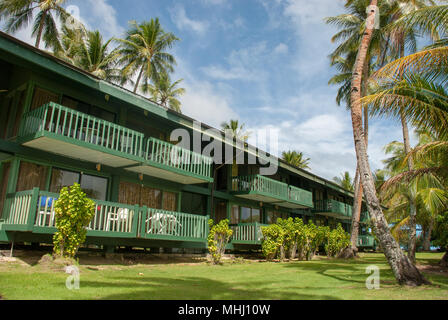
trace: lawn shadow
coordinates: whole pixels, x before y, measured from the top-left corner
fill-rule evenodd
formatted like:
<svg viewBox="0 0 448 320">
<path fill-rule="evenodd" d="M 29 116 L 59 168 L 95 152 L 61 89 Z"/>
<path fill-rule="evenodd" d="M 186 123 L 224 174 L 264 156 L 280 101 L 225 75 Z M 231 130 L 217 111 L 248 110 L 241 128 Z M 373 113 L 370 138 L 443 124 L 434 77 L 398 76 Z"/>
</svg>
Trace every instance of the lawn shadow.
<svg viewBox="0 0 448 320">
<path fill-rule="evenodd" d="M 248 282 L 230 283 L 207 278 L 197 277 L 168 278 L 154 277 L 144 277 L 136 278 L 128 277 L 124 278 L 120 277 L 120 281 L 126 280 L 126 282 L 117 283 L 112 278 L 110 282 L 104 281 L 82 281 L 82 288 L 119 288 L 122 290 L 128 288 L 127 292 L 112 294 L 102 297 L 101 299 L 124 300 L 130 299 L 153 300 L 337 300 L 341 298 L 325 294 L 308 294 L 298 293 L 296 287 L 283 287 L 285 286 L 266 287 L 266 282 Z M 322 288 L 322 292 L 329 288 Z"/>
</svg>

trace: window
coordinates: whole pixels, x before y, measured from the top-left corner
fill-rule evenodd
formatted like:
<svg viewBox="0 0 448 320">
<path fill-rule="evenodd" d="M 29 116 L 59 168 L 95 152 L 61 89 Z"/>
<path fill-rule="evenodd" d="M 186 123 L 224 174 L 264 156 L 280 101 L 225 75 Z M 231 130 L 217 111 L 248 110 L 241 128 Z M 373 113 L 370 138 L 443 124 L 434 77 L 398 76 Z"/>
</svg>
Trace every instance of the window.
<svg viewBox="0 0 448 320">
<path fill-rule="evenodd" d="M 251 221 L 251 208 L 243 207 L 241 207 L 241 223 L 250 223 Z"/>
<path fill-rule="evenodd" d="M 50 192 L 59 193 L 62 188 L 71 186 L 75 183 L 79 183 L 81 185 L 81 189 L 86 193 L 87 197 L 98 200 L 106 200 L 107 196 L 107 189 L 108 179 L 106 178 L 95 176 L 59 169 L 53 169 L 52 174 L 50 185 Z"/>
<path fill-rule="evenodd" d="M 207 197 L 203 195 L 186 192 L 182 192 L 181 203 L 181 212 L 202 215 L 206 215 L 207 211 Z"/>
<path fill-rule="evenodd" d="M 106 200 L 107 196 L 107 188 L 108 180 L 105 178 L 83 174 L 81 177 L 81 189 L 86 193 L 87 197 L 93 199 L 102 200 Z"/>
<path fill-rule="evenodd" d="M 256 209 L 252 208 L 252 222 L 260 222 L 261 220 L 261 218 L 260 209 Z"/>
<path fill-rule="evenodd" d="M 75 172 L 68 171 L 57 169 L 53 169 L 52 174 L 50 188 L 50 192 L 56 193 L 60 193 L 60 192 L 62 188 L 71 186 L 75 183 L 79 183 L 80 174 Z"/>
<path fill-rule="evenodd" d="M 248 223 L 261 222 L 261 218 L 260 209 L 245 207 L 241 207 L 241 223 Z"/>
<path fill-rule="evenodd" d="M 19 173 L 17 181 L 16 192 L 32 190 L 34 188 L 40 188 L 41 190 L 45 190 L 47 177 L 48 168 L 47 167 L 32 163 L 21 161 L 19 171 Z"/>
<path fill-rule="evenodd" d="M 230 224 L 238 224 L 239 222 L 239 206 L 233 205 L 231 209 L 231 215 Z"/>
</svg>

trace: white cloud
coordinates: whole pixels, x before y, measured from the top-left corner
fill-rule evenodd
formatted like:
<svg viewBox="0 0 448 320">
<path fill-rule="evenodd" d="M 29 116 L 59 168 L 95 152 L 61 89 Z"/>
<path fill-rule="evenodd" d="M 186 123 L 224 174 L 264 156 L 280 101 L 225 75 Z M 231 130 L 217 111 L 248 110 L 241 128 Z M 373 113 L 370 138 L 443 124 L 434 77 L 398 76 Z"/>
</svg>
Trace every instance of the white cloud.
<svg viewBox="0 0 448 320">
<path fill-rule="evenodd" d="M 273 51 L 276 54 L 284 54 L 288 53 L 289 49 L 287 45 L 283 43 L 281 43 L 275 47 Z"/>
<path fill-rule="evenodd" d="M 299 23 L 303 25 L 318 24 L 323 24 L 322 19 L 325 17 L 334 15 L 334 13 L 340 11 L 341 6 L 344 4 L 344 0 L 321 0 L 317 1 L 301 0 L 286 0 L 286 6 L 284 12 L 286 16 L 290 16 L 294 21 Z"/>
<path fill-rule="evenodd" d="M 101 32 L 105 38 L 116 37 L 123 37 L 124 27 L 119 24 L 117 17 L 117 13 L 114 7 L 108 3 L 108 0 L 87 0 L 89 1 L 77 2 L 76 3 L 79 7 L 81 20 L 91 29 L 95 28 L 101 31 Z"/>
<path fill-rule="evenodd" d="M 207 30 L 209 25 L 208 22 L 198 21 L 189 18 L 186 13 L 185 8 L 181 5 L 177 5 L 170 11 L 171 19 L 178 29 L 182 30 L 189 29 L 199 34 L 204 34 Z"/>
<path fill-rule="evenodd" d="M 239 119 L 239 115 L 230 107 L 233 103 L 231 94 L 229 94 L 227 87 L 218 83 L 209 82 L 198 78 L 197 73 L 192 71 L 188 61 L 182 59 L 181 54 L 176 54 L 178 65 L 172 79 L 185 79 L 180 85 L 186 89 L 186 93 L 180 98 L 182 105 L 182 113 L 192 118 L 219 129 L 221 123 L 230 119 Z"/>
<path fill-rule="evenodd" d="M 201 68 L 202 71 L 210 78 L 221 80 L 236 80 L 257 81 L 261 81 L 266 78 L 266 73 L 264 69 L 260 67 L 260 63 L 266 59 L 268 54 L 266 41 L 262 41 L 253 45 L 237 50 L 232 51 L 227 59 L 228 67 L 213 65 Z"/>
</svg>

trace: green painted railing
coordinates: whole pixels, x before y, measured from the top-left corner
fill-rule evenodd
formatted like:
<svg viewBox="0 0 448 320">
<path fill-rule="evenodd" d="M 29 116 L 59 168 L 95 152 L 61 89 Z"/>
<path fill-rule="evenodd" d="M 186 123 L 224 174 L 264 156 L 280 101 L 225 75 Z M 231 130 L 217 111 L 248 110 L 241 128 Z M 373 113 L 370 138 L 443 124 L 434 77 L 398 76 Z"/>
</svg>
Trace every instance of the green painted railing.
<svg viewBox="0 0 448 320">
<path fill-rule="evenodd" d="M 313 207 L 313 196 L 312 192 L 307 191 L 293 186 L 289 186 L 288 194 L 289 196 L 289 200 L 296 203 L 308 206 Z"/>
<path fill-rule="evenodd" d="M 146 238 L 160 239 L 173 240 L 177 240 L 181 239 L 186 240 L 194 240 L 205 241 L 208 235 L 209 225 L 208 227 L 209 216 L 202 216 L 151 208 L 142 209 L 143 213 L 140 218 L 140 236 Z"/>
<path fill-rule="evenodd" d="M 129 205 L 97 200 L 93 200 L 95 204 L 95 214 L 87 229 L 87 236 L 98 237 L 144 238 L 151 239 L 187 241 L 196 241 L 205 242 L 208 235 L 208 227 L 209 216 L 203 216 L 143 207 Z M 40 191 L 36 188 L 31 191 L 25 191 L 7 195 L 5 205 L 5 212 L 9 213 L 4 224 L 7 225 L 7 230 L 24 231 L 33 231 L 41 233 L 55 233 L 55 203 L 58 198 L 59 194 Z"/>
<path fill-rule="evenodd" d="M 266 226 L 268 225 L 257 223 L 242 223 L 240 224 L 231 226 L 229 227 L 233 230 L 233 234 L 231 239 L 232 243 L 239 244 L 261 244 L 262 238 L 263 240 L 263 235 L 261 229 L 262 226 Z"/>
<path fill-rule="evenodd" d="M 103 149 L 111 150 L 115 152 L 141 158 L 143 155 L 144 134 L 95 117 L 74 110 L 57 104 L 52 102 L 29 112 L 24 115 L 19 132 L 19 137 L 27 137 L 42 132 L 46 132 L 67 139 L 72 143 L 87 144 L 103 151 Z"/>
<path fill-rule="evenodd" d="M 4 224 L 19 225 L 27 225 L 29 216 L 31 211 L 33 207 L 32 203 L 33 191 L 28 191 L 18 192 L 14 194 L 10 194 L 6 195 L 5 204 L 5 213 L 7 213 L 7 217 Z"/>
<path fill-rule="evenodd" d="M 320 200 L 315 202 L 314 212 L 325 212 L 334 213 L 347 217 L 351 217 L 352 215 L 352 206 L 335 200 Z"/>
<path fill-rule="evenodd" d="M 183 172 L 188 173 L 201 178 L 205 178 L 208 180 L 212 179 L 212 167 L 213 159 L 211 158 L 177 146 L 170 143 L 153 138 L 148 138 L 146 145 L 146 160 L 158 164 L 179 170 Z"/>
<path fill-rule="evenodd" d="M 360 247 L 375 247 L 375 240 L 373 236 L 367 235 L 361 235 L 359 236 L 358 237 L 358 242 L 357 246 Z"/>
<path fill-rule="evenodd" d="M 287 201 L 288 199 L 288 185 L 286 184 L 261 175 L 252 175 L 248 176 L 240 176 L 232 178 L 232 187 L 233 191 L 238 192 L 252 192 L 259 193 L 276 198 Z"/>
<path fill-rule="evenodd" d="M 102 232 L 108 233 L 112 232 L 117 233 L 126 233 L 130 234 L 134 232 L 133 225 L 136 214 L 138 211 L 138 206 L 133 206 L 97 200 L 94 200 L 95 204 L 95 214 L 87 229 L 90 234 Z M 57 194 L 45 192 L 40 192 L 39 195 L 38 205 L 35 224 L 36 227 L 46 227 L 55 228 L 55 216 L 54 205 L 59 195 Z"/>
</svg>

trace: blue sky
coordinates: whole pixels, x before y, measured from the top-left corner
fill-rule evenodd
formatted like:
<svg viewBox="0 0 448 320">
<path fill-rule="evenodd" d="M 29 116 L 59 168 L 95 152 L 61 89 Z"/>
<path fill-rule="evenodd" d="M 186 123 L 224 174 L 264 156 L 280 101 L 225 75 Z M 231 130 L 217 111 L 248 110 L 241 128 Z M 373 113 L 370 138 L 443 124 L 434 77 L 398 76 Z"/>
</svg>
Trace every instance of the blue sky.
<svg viewBox="0 0 448 320">
<path fill-rule="evenodd" d="M 184 114 L 216 127 L 226 120 L 237 119 L 244 123 L 251 132 L 267 128 L 278 130 L 280 152 L 284 150 L 300 150 L 311 159 L 311 171 L 330 180 L 344 171 L 354 172 L 356 165 L 350 116 L 345 107 L 338 107 L 335 102 L 337 88 L 328 86 L 327 82 L 334 72 L 329 66 L 328 56 L 335 46 L 329 40 L 336 30 L 322 21 L 326 17 L 343 13 L 343 0 L 166 0 L 162 1 L 128 0 L 68 0 L 65 6 L 74 5 L 78 7 L 81 20 L 90 28 L 99 29 L 105 37 L 121 36 L 131 20 L 144 21 L 158 16 L 165 30 L 172 32 L 181 39 L 172 50 L 178 62 L 173 79 L 184 79 L 181 85 L 187 89 L 186 95 L 182 98 Z M 381 168 L 385 156 L 382 149 L 390 141 L 402 139 L 401 128 L 398 123 L 390 120 L 376 119 L 371 122 L 369 152 L 372 169 Z M 15 35 L 26 41 L 31 41 L 28 28 Z"/>
</svg>

